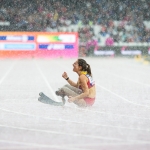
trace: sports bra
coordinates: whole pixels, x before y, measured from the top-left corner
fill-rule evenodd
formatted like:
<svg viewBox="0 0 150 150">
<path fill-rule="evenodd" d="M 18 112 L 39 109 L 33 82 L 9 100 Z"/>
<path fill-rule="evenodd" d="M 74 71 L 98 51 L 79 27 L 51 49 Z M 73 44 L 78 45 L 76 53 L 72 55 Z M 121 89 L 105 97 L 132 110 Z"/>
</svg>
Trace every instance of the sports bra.
<svg viewBox="0 0 150 150">
<path fill-rule="evenodd" d="M 88 88 L 90 88 L 94 86 L 95 85 L 95 81 L 93 79 L 90 75 L 86 74 L 87 79 L 88 77 L 88 83 L 87 81 Z"/>
<path fill-rule="evenodd" d="M 88 80 L 87 84 L 89 89 L 95 85 L 95 82 L 91 76 L 87 74 L 84 75 L 88 78 Z M 79 89 L 83 90 L 82 89 L 81 84 L 80 86 L 79 84 Z"/>
</svg>

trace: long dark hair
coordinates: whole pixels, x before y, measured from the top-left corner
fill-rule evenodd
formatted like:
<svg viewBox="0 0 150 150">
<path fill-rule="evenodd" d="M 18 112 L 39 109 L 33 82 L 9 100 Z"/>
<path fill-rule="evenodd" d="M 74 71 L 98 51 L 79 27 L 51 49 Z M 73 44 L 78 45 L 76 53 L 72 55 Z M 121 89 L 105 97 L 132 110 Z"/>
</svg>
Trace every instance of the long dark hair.
<svg viewBox="0 0 150 150">
<path fill-rule="evenodd" d="M 92 75 L 90 65 L 88 64 L 87 63 L 84 59 L 78 59 L 78 65 L 82 67 L 82 70 L 80 71 L 87 71 L 87 75 L 88 73 L 91 77 Z"/>
</svg>

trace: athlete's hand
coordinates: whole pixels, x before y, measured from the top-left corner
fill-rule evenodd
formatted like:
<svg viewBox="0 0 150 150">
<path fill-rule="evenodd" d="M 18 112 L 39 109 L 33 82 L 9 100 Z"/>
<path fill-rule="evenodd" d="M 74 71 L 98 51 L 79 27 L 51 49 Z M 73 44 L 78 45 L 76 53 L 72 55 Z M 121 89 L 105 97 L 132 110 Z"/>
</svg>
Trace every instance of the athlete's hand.
<svg viewBox="0 0 150 150">
<path fill-rule="evenodd" d="M 64 79 L 68 78 L 68 76 L 66 72 L 65 71 L 62 75 L 62 76 Z"/>
<path fill-rule="evenodd" d="M 69 96 L 68 102 L 70 103 L 76 100 L 75 99 L 75 98 L 71 96 Z"/>
</svg>

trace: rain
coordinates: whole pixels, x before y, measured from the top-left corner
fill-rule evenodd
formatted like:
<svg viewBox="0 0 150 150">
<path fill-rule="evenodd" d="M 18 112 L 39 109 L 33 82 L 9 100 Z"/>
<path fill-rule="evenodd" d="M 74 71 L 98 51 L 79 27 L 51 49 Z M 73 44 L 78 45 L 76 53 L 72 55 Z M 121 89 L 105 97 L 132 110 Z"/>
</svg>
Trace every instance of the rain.
<svg viewBox="0 0 150 150">
<path fill-rule="evenodd" d="M 150 150 L 150 144 L 150 60 L 150 0 L 31 0 L 0 0 L 0 150 L 10 149 L 11 150 L 21 150 L 25 149 L 40 150 L 130 150 L 134 149 L 139 150 Z M 66 95 L 64 89 L 70 85 L 81 91 L 81 93 L 73 91 L 76 95 Z M 86 98 L 94 101 L 90 106 Z M 87 82 L 81 82 L 82 80 Z"/>
</svg>

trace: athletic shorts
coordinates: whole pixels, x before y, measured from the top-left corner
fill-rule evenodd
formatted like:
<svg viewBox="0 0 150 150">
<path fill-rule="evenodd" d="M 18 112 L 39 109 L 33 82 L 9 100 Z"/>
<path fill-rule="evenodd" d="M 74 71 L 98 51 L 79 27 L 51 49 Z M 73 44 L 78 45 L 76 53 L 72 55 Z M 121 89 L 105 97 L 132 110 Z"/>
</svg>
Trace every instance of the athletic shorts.
<svg viewBox="0 0 150 150">
<path fill-rule="evenodd" d="M 95 100 L 95 98 L 91 98 L 88 97 L 84 98 L 85 102 L 86 102 L 87 106 L 92 106 L 94 104 Z"/>
</svg>

